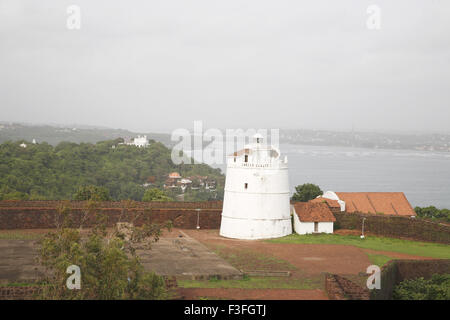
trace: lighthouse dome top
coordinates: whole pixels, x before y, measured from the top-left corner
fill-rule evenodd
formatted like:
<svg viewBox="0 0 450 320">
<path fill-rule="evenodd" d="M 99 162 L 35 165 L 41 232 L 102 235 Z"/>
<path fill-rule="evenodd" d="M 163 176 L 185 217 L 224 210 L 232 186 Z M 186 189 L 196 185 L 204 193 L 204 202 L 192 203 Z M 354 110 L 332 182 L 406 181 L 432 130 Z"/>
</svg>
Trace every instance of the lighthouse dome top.
<svg viewBox="0 0 450 320">
<path fill-rule="evenodd" d="M 258 144 L 263 142 L 263 136 L 259 133 L 255 133 L 257 134 L 253 135 L 253 141 L 254 143 L 258 143 Z"/>
<path fill-rule="evenodd" d="M 283 160 L 280 159 L 280 153 L 279 149 L 272 145 L 269 145 L 264 142 L 264 136 L 258 133 L 252 136 L 252 143 L 244 145 L 244 148 L 233 153 L 228 156 L 228 166 L 260 167 L 262 168 L 275 167 L 287 167 L 287 157 Z"/>
</svg>

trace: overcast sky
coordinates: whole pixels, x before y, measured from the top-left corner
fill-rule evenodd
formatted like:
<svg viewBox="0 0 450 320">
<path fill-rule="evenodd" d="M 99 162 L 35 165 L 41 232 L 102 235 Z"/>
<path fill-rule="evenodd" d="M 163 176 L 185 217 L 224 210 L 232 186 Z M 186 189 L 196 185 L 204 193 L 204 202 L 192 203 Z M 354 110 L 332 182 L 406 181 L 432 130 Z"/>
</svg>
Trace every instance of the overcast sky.
<svg viewBox="0 0 450 320">
<path fill-rule="evenodd" d="M 97 125 L 150 132 L 168 132 L 176 128 L 192 128 L 194 120 L 204 120 L 204 127 L 233 128 L 305 128 L 350 130 L 407 131 L 450 132 L 450 0 L 328 0 L 141 0 L 70 0 L 0 0 L 0 120 L 26 122 Z M 69 30 L 66 25 L 68 5 L 79 5 L 81 12 L 81 30 Z M 380 30 L 367 28 L 368 6 L 375 4 L 381 9 Z"/>
</svg>

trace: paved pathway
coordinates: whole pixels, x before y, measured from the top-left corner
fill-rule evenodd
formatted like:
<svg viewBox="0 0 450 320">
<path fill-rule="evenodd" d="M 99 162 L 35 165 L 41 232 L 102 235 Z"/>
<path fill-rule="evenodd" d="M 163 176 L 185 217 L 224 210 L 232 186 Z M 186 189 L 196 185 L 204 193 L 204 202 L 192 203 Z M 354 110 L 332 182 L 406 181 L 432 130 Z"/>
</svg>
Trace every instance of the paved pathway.
<svg viewBox="0 0 450 320">
<path fill-rule="evenodd" d="M 38 267 L 37 258 L 37 247 L 36 240 L 5 240 L 3 238 L 0 242 L 0 284 L 11 282 L 29 282 L 42 277 L 43 275 L 43 267 Z"/>
<path fill-rule="evenodd" d="M 146 270 L 151 270 L 160 275 L 171 275 L 175 276 L 179 279 L 207 278 L 211 276 L 217 276 L 223 279 L 236 278 L 243 277 L 239 271 L 194 238 L 190 237 L 180 230 L 173 230 L 172 232 L 164 234 L 156 243 L 152 244 L 151 249 L 141 249 L 137 251 Z M 0 239 L 0 283 L 15 282 L 31 282 L 43 277 L 43 268 L 37 264 L 38 248 L 37 240 L 14 240 Z"/>
<path fill-rule="evenodd" d="M 175 230 L 170 233 L 166 234 L 157 242 L 152 245 L 151 250 L 138 250 L 138 253 L 144 266 L 147 270 L 152 270 L 161 275 L 175 275 L 179 279 L 207 278 L 211 276 L 217 276 L 223 279 L 238 278 L 242 276 L 240 272 L 201 243 L 180 230 Z"/>
</svg>

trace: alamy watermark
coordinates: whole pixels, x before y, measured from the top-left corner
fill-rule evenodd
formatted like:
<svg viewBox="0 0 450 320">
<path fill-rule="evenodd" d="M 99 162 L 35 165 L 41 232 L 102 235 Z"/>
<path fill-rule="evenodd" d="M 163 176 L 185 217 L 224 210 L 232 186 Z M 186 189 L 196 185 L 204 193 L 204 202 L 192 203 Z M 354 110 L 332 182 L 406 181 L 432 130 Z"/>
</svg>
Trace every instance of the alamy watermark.
<svg viewBox="0 0 450 320">
<path fill-rule="evenodd" d="M 367 268 L 366 273 L 370 275 L 369 276 L 366 283 L 367 288 L 371 290 L 374 289 L 380 289 L 381 287 L 381 271 L 379 266 L 375 265 L 371 265 Z"/>
<path fill-rule="evenodd" d="M 366 12 L 369 15 L 366 21 L 366 25 L 369 30 L 380 30 L 381 28 L 381 8 L 377 5 L 368 5 Z"/>
<path fill-rule="evenodd" d="M 79 5 L 72 4 L 67 7 L 66 10 L 67 15 L 66 24 L 67 29 L 72 30 L 77 30 L 81 29 L 81 9 Z M 366 27 L 370 30 L 381 30 L 381 9 L 377 4 L 372 4 L 367 7 L 366 12 L 368 16 L 366 22 Z"/>
<path fill-rule="evenodd" d="M 171 135 L 171 140 L 178 143 L 172 148 L 171 159 L 174 164 L 194 164 L 204 163 L 211 165 L 225 163 L 226 156 L 244 148 L 246 144 L 251 143 L 254 135 L 257 134 L 261 135 L 264 142 L 271 145 L 278 150 L 279 146 L 279 129 L 226 129 L 224 133 L 221 129 L 214 128 L 204 129 L 202 121 L 194 121 L 193 132 L 183 128 L 179 128 L 173 131 Z"/>
<path fill-rule="evenodd" d="M 81 288 L 81 271 L 79 266 L 75 265 L 71 265 L 66 269 L 66 273 L 71 275 L 67 278 L 66 283 L 66 287 L 70 290 L 80 290 Z"/>
<path fill-rule="evenodd" d="M 81 29 L 81 8 L 77 5 L 71 5 L 67 7 L 66 12 L 68 15 L 66 22 L 67 29 L 72 30 L 77 30 Z"/>
</svg>

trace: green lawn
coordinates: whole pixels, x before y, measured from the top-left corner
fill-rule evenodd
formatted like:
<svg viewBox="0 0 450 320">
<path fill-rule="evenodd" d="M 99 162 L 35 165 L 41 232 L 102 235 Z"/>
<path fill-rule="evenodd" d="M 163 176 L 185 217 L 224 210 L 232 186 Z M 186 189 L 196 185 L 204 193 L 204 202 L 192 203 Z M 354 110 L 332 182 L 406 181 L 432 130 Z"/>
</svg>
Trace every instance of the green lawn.
<svg viewBox="0 0 450 320">
<path fill-rule="evenodd" d="M 347 245 L 351 245 L 362 248 L 383 251 L 395 252 L 418 256 L 429 257 L 444 259 L 450 259 L 450 245 L 440 244 L 436 243 L 422 242 L 383 237 L 369 236 L 362 240 L 359 236 L 346 235 L 326 234 L 302 235 L 292 234 L 285 237 L 274 239 L 266 240 L 267 242 L 278 243 L 311 244 L 324 244 Z"/>
<path fill-rule="evenodd" d="M 18 282 L 14 282 L 12 283 L 8 283 L 1 285 L 0 286 L 1 287 L 22 287 L 35 286 L 39 286 L 43 285 L 43 284 L 35 282 Z"/>
<path fill-rule="evenodd" d="M 0 240 L 36 240 L 41 239 L 43 235 L 41 234 L 29 233 L 17 231 L 9 232 L 11 231 L 0 231 Z"/>
<path fill-rule="evenodd" d="M 368 257 L 371 264 L 381 267 L 387 263 L 389 261 L 394 259 L 396 258 L 392 257 L 386 255 L 378 254 L 366 253 Z"/>
<path fill-rule="evenodd" d="M 295 266 L 284 260 L 276 258 L 272 256 L 250 250 L 251 249 L 240 249 L 227 247 L 223 245 L 213 244 L 208 244 L 208 247 L 214 251 L 215 253 L 228 262 L 237 269 L 246 271 L 263 270 L 293 271 L 298 269 Z"/>
<path fill-rule="evenodd" d="M 310 278 L 306 279 L 293 279 L 290 277 L 246 277 L 246 278 L 238 280 L 177 280 L 179 286 L 185 288 L 230 288 L 253 289 L 291 289 L 304 290 L 321 288 L 323 280 L 321 277 Z"/>
</svg>

